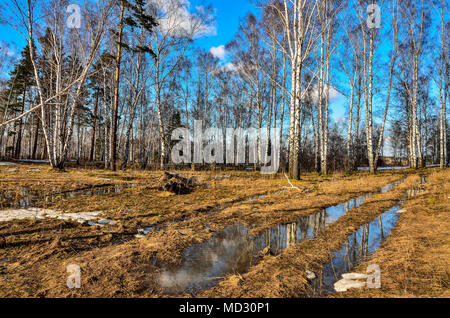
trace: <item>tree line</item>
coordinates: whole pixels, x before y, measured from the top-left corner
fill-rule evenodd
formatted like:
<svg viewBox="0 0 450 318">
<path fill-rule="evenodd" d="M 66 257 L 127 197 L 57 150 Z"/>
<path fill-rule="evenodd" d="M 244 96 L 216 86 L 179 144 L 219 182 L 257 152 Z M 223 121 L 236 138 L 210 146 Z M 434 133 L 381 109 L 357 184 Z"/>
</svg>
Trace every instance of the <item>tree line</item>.
<svg viewBox="0 0 450 318">
<path fill-rule="evenodd" d="M 13 63 L 8 75 L 0 84 L 0 156 L 16 158 L 47 159 L 53 168 L 63 169 L 68 160 L 102 162 L 105 168 L 113 170 L 134 164 L 144 169 L 152 164 L 162 169 L 170 163 L 171 137 L 173 129 L 185 127 L 193 131 L 195 120 L 202 120 L 204 127 L 235 128 L 274 128 L 279 130 L 281 169 L 288 171 L 290 178 L 300 179 L 301 171 L 317 171 L 324 174 L 338 170 L 353 170 L 366 165 L 373 174 L 381 162 L 380 157 L 393 156 L 393 164 L 407 163 L 412 169 L 439 162 L 441 168 L 447 165 L 449 153 L 447 110 L 450 70 L 448 1 L 442 0 L 349 0 L 262 0 L 255 2 L 255 10 L 240 19 L 240 26 L 230 42 L 219 48 L 222 54 L 199 48 L 195 40 L 210 34 L 214 28 L 214 8 L 210 6 L 191 6 L 184 0 L 88 0 L 80 8 L 80 28 L 69 27 L 68 0 L 11 0 L 4 4 L 1 20 L 22 35 L 27 43 L 17 61 L 7 54 L 0 55 L 0 70 Z M 270 134 L 262 136 L 257 129 L 257 166 L 263 166 L 265 153 L 260 148 L 262 137 L 269 145 Z M 339 99 L 346 115 L 332 119 Z"/>
</svg>

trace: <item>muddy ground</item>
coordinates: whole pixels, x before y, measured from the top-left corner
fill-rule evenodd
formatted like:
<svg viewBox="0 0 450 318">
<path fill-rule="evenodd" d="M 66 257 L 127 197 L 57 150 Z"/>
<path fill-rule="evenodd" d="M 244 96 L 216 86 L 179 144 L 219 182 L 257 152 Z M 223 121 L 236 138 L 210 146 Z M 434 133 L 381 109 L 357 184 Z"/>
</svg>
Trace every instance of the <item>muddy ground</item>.
<svg viewBox="0 0 450 318">
<path fill-rule="evenodd" d="M 35 207 L 68 213 L 100 212 L 100 217 L 114 222 L 101 224 L 81 224 L 75 220 L 41 219 L 12 220 L 0 223 L 0 297 L 165 297 L 169 296 L 234 297 L 304 297 L 310 292 L 310 283 L 306 277 L 305 270 L 317 272 L 333 257 L 332 252 L 357 228 L 396 204 L 409 188 L 421 185 L 426 192 L 404 203 L 405 208 L 418 210 L 402 214 L 393 233 L 373 256 L 382 267 L 385 263 L 393 282 L 385 285 L 390 291 L 368 291 L 374 295 L 437 296 L 443 294 L 436 291 L 400 292 L 405 284 L 395 279 L 395 275 L 409 276 L 398 270 L 398 266 L 411 266 L 417 262 L 421 267 L 417 271 L 427 272 L 427 267 L 438 267 L 430 279 L 443 288 L 449 285 L 448 253 L 449 171 L 426 169 L 418 171 L 384 171 L 372 176 L 364 172 L 325 176 L 306 174 L 291 185 L 283 174 L 267 176 L 254 172 L 220 171 L 181 171 L 182 176 L 195 176 L 199 182 L 192 193 L 178 195 L 158 189 L 162 172 L 134 171 L 109 172 L 99 169 L 68 168 L 66 172 L 56 172 L 43 165 L 21 165 L 0 167 L 0 206 L 2 210 Z M 231 224 L 249 226 L 248 235 L 255 235 L 280 224 L 285 224 L 364 194 L 374 192 L 396 181 L 403 182 L 385 193 L 376 193 L 316 234 L 313 239 L 306 239 L 273 255 L 269 252 L 262 254 L 242 273 L 232 272 L 216 279 L 218 283 L 201 290 L 179 290 L 169 292 L 160 279 L 167 269 L 180 267 L 185 260 L 187 249 L 212 240 Z M 68 289 L 66 282 L 68 275 L 66 267 L 75 263 L 81 267 L 81 288 Z M 402 255 L 403 264 L 391 264 L 391 253 Z M 424 261 L 426 246 L 433 246 L 430 262 Z M 426 226 L 420 227 L 422 216 L 416 213 L 424 213 L 423 222 L 434 228 L 439 224 L 439 231 L 433 231 Z M 409 239 L 415 243 L 407 248 L 396 246 L 399 242 L 409 243 Z M 427 175 L 427 184 L 420 185 L 421 175 Z M 365 295 L 363 289 L 349 296 Z"/>
</svg>

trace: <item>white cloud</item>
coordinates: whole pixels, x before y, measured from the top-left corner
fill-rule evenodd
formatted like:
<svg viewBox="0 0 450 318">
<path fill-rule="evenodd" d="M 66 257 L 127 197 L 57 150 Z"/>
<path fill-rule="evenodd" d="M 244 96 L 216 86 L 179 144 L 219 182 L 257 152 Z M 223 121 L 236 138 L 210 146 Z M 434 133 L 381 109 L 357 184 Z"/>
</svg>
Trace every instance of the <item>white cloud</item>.
<svg viewBox="0 0 450 318">
<path fill-rule="evenodd" d="M 205 8 L 202 6 L 197 6 L 195 12 L 190 11 L 190 3 L 186 0 L 151 0 L 151 2 L 159 8 L 161 15 L 158 20 L 159 25 L 158 28 L 164 33 L 175 36 L 180 35 L 193 35 L 194 39 L 199 37 L 216 35 L 216 26 L 213 24 L 204 24 L 199 15 L 205 15 Z"/>
<path fill-rule="evenodd" d="M 331 101 L 337 98 L 342 95 L 333 87 L 331 85 L 329 88 L 329 100 Z M 316 83 L 312 89 L 312 96 L 315 103 L 317 103 L 318 99 L 318 86 Z M 325 86 L 323 90 L 323 91 L 324 96 L 327 92 L 327 87 Z"/>
<path fill-rule="evenodd" d="M 203 5 L 198 6 L 194 7 L 196 8 L 197 12 L 202 13 L 206 12 L 205 11 L 205 9 Z"/>
<path fill-rule="evenodd" d="M 233 73 L 238 72 L 238 68 L 235 64 L 228 62 L 230 63 L 222 64 L 224 63 L 220 63 L 218 67 L 214 68 L 215 69 L 211 71 L 215 74 L 219 74 L 221 72 L 226 72 Z"/>
<path fill-rule="evenodd" d="M 333 87 L 330 87 L 329 96 L 330 100 L 333 100 L 337 98 L 342 95 Z"/>
<path fill-rule="evenodd" d="M 224 65 L 223 69 L 228 72 L 236 72 L 238 69 L 236 65 L 230 62 Z"/>
<path fill-rule="evenodd" d="M 10 44 L 4 41 L 0 40 L 0 54 L 2 54 L 6 55 L 10 57 L 15 57 L 17 54 L 17 50 L 10 45 Z"/>
<path fill-rule="evenodd" d="M 213 56 L 217 58 L 222 59 L 226 56 L 226 52 L 225 47 L 224 45 L 221 45 L 217 47 L 211 47 L 210 52 Z"/>
</svg>

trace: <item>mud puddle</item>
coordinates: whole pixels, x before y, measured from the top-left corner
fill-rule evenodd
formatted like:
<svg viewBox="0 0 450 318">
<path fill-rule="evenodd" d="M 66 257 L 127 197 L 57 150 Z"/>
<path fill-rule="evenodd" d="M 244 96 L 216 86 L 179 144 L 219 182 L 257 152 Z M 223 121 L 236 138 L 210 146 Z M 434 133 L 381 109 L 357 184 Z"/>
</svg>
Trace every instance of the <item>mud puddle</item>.
<svg viewBox="0 0 450 318">
<path fill-rule="evenodd" d="M 15 208 L 24 209 L 30 207 L 38 201 L 43 201 L 46 203 L 53 203 L 59 200 L 64 199 L 72 198 L 80 196 L 88 196 L 108 194 L 117 194 L 126 188 L 132 188 L 136 186 L 135 184 L 121 185 L 101 185 L 87 188 L 71 190 L 57 193 L 47 193 L 37 190 L 31 190 L 26 187 L 23 187 L 18 191 L 14 193 L 0 193 L 0 210 Z"/>
<path fill-rule="evenodd" d="M 362 225 L 356 232 L 349 236 L 340 250 L 333 252 L 334 256 L 333 260 L 329 263 L 325 265 L 321 272 L 318 273 L 317 278 L 313 279 L 311 284 L 312 289 L 310 297 L 322 297 L 335 293 L 334 284 L 341 279 L 343 274 L 350 272 L 355 266 L 368 260 L 368 257 L 376 252 L 382 243 L 391 233 L 397 222 L 400 213 L 405 212 L 401 208 L 401 204 L 406 200 L 424 191 L 419 187 L 407 189 L 406 195 L 394 206 L 386 211 L 369 223 Z M 426 177 L 421 177 L 421 184 L 426 183 Z"/>
<path fill-rule="evenodd" d="M 66 213 L 50 209 L 31 207 L 38 202 L 52 203 L 62 199 L 80 196 L 89 196 L 107 194 L 116 194 L 127 188 L 135 187 L 134 183 L 127 185 L 103 185 L 57 193 L 51 193 L 47 194 L 43 191 L 31 190 L 23 186 L 19 191 L 14 194 L 8 193 L 4 194 L 0 194 L 0 222 L 5 222 L 14 220 L 29 219 L 39 219 L 52 218 L 77 221 L 80 223 L 87 223 L 91 226 L 103 226 L 107 224 L 114 224 L 113 220 L 104 219 L 100 217 L 102 211 L 90 212 Z"/>
<path fill-rule="evenodd" d="M 258 263 L 262 255 L 269 253 L 275 255 L 279 253 L 284 249 L 300 242 L 305 239 L 312 239 L 324 228 L 352 209 L 359 206 L 368 198 L 376 193 L 383 193 L 389 191 L 403 181 L 397 181 L 386 186 L 377 192 L 365 194 L 357 198 L 352 199 L 344 203 L 329 207 L 316 213 L 298 218 L 295 222 L 279 225 L 266 230 L 256 235 L 248 234 L 253 227 L 240 224 L 233 224 L 214 234 L 213 238 L 206 242 L 189 247 L 184 253 L 184 261 L 181 266 L 166 269 L 160 276 L 159 281 L 161 287 L 169 294 L 174 295 L 187 292 L 193 295 L 201 290 L 213 287 L 228 273 L 245 273 L 252 266 Z"/>
</svg>

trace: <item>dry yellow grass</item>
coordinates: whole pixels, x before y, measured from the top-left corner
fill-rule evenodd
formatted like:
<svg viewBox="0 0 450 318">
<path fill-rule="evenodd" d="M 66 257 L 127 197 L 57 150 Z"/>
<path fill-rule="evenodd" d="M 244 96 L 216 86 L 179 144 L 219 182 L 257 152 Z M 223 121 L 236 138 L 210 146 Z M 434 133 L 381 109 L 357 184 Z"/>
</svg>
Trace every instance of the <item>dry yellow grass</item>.
<svg viewBox="0 0 450 318">
<path fill-rule="evenodd" d="M 34 177 L 23 181 L 30 173 L 26 172 L 27 166 L 21 166 L 18 175 L 0 171 L 0 183 L 3 191 L 10 191 L 24 184 L 30 187 L 62 190 L 105 183 L 132 183 L 138 185 L 115 195 L 83 196 L 65 199 L 53 203 L 48 207 L 72 211 L 90 211 L 108 208 L 104 216 L 118 221 L 115 225 L 102 228 L 83 226 L 75 222 L 55 220 L 35 221 L 31 220 L 15 221 L 0 224 L 0 251 L 9 261 L 0 263 L 0 296 L 22 296 L 129 297 L 133 296 L 148 297 L 164 296 L 155 280 L 163 264 L 176 264 L 182 260 L 181 253 L 187 246 L 207 240 L 215 232 L 233 222 L 255 225 L 254 232 L 347 200 L 364 192 L 370 192 L 401 178 L 409 172 L 385 172 L 371 177 L 365 173 L 322 176 L 307 174 L 302 177 L 302 181 L 293 182 L 298 189 L 292 189 L 275 196 L 271 194 L 289 185 L 284 175 L 264 176 L 251 172 L 181 172 L 185 175 L 196 175 L 203 185 L 188 195 L 176 196 L 155 189 L 161 172 L 135 171 L 106 172 L 101 170 L 68 168 L 65 173 L 44 170 L 33 173 Z M 66 286 L 66 265 L 76 263 L 82 267 L 82 290 L 69 290 Z M 138 227 L 154 225 L 161 227 L 143 239 L 133 239 Z M 251 202 L 243 200 L 261 194 L 270 194 Z M 289 256 L 283 256 L 279 268 L 283 269 L 283 262 L 290 262 Z M 223 208 L 210 214 L 203 212 L 218 207 Z M 272 287 L 276 290 L 281 290 L 276 286 L 284 283 L 282 279 Z M 219 180 L 214 176 L 230 176 Z M 276 278 L 279 270 L 270 273 Z"/>
<path fill-rule="evenodd" d="M 362 271 L 369 264 L 379 264 L 381 271 L 381 289 L 352 289 L 345 293 L 335 295 L 341 297 L 450 297 L 450 169 L 440 172 L 433 173 L 425 187 L 426 191 L 406 202 L 402 207 L 407 211 L 400 215 L 397 225 L 392 234 L 374 255 L 367 262 L 360 265 L 356 270 Z"/>
<path fill-rule="evenodd" d="M 416 174 L 408 177 L 401 185 L 389 192 L 375 195 L 366 200 L 364 204 L 343 215 L 340 219 L 323 230 L 318 237 L 312 240 L 306 240 L 285 250 L 277 256 L 267 256 L 258 265 L 254 266 L 238 280 L 233 275 L 221 282 L 218 286 L 200 293 L 200 297 L 294 297 L 307 296 L 309 289 L 309 284 L 306 278 L 305 270 L 311 270 L 318 273 L 324 265 L 329 262 L 333 256 L 331 252 L 339 249 L 348 236 L 358 229 L 362 225 L 371 221 L 377 216 L 397 203 L 402 197 L 407 189 L 419 182 L 419 178 Z"/>
</svg>

